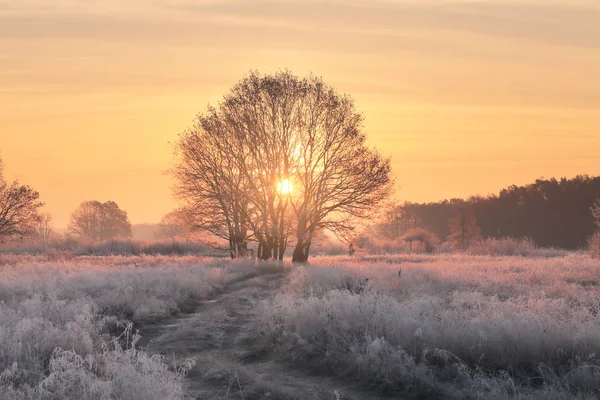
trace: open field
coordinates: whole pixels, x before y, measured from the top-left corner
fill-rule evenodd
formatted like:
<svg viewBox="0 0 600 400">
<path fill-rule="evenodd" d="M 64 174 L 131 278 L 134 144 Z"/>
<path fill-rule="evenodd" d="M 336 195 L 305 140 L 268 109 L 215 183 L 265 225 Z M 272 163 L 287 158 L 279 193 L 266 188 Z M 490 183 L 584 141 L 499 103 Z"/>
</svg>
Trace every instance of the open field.
<svg viewBox="0 0 600 400">
<path fill-rule="evenodd" d="M 60 258 L 56 255 L 0 255 L 0 399 L 216 399 L 220 398 L 349 399 L 393 397 L 411 399 L 447 398 L 464 399 L 592 399 L 600 396 L 600 260 L 575 253 L 553 257 L 500 257 L 455 255 L 341 256 L 312 258 L 310 266 L 211 259 L 191 256 L 120 256 Z"/>
</svg>

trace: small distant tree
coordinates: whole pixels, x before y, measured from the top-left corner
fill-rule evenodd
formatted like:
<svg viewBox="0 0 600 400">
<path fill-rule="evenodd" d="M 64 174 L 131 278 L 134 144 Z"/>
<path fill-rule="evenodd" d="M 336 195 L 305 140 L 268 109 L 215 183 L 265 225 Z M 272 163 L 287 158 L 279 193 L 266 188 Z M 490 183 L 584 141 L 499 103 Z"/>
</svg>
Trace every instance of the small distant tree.
<svg viewBox="0 0 600 400">
<path fill-rule="evenodd" d="M 206 115 L 199 115 L 196 119 L 193 127 L 183 133 L 175 147 L 176 164 L 170 171 L 175 181 L 173 192 L 180 204 L 176 217 L 193 233 L 208 233 L 214 237 L 228 242 L 231 259 L 246 255 L 248 242 L 251 235 L 249 218 L 250 202 L 247 195 L 249 185 L 245 172 L 239 168 L 237 158 L 245 156 L 235 152 L 233 130 L 229 125 L 223 122 L 215 109 L 210 107 Z"/>
<path fill-rule="evenodd" d="M 594 257 L 600 258 L 600 230 L 598 230 L 588 238 L 588 247 L 590 254 Z"/>
<path fill-rule="evenodd" d="M 594 222 L 598 229 L 588 238 L 588 248 L 590 252 L 593 257 L 600 257 L 600 198 L 591 206 L 592 215 L 594 219 Z"/>
<path fill-rule="evenodd" d="M 162 217 L 159 224 L 159 228 L 155 235 L 156 238 L 172 238 L 183 237 L 188 236 L 189 230 L 186 226 L 184 218 L 185 218 L 181 210 L 173 210 Z"/>
<path fill-rule="evenodd" d="M 591 208 L 593 219 L 594 217 L 594 222 L 599 229 L 600 227 L 600 199 L 598 199 L 593 205 Z"/>
<path fill-rule="evenodd" d="M 35 236 L 39 241 L 47 242 L 54 233 L 54 228 L 52 220 L 52 216 L 48 213 L 40 214 L 39 219 L 35 227 Z"/>
<path fill-rule="evenodd" d="M 379 222 L 369 227 L 368 230 L 377 238 L 389 240 L 394 240 L 400 237 L 410 231 L 416 229 L 419 222 L 418 218 L 412 213 L 406 210 L 404 206 L 396 203 L 387 206 L 383 212 Z"/>
<path fill-rule="evenodd" d="M 4 178 L 4 165 L 0 157 L 0 241 L 12 237 L 22 237 L 34 234 L 36 226 L 39 220 L 38 210 L 44 203 L 39 201 L 39 193 L 26 185 L 20 185 L 18 181 L 8 183 Z"/>
<path fill-rule="evenodd" d="M 112 239 L 116 237 L 132 237 L 131 224 L 125 211 L 121 209 L 114 201 L 108 201 L 104 203 L 97 201 L 85 201 L 71 214 L 70 222 L 68 228 L 68 233 L 75 236 L 86 237 L 95 240 L 105 240 Z"/>
<path fill-rule="evenodd" d="M 454 215 L 450 218 L 449 223 L 450 234 L 446 240 L 457 250 L 465 250 L 472 244 L 480 240 L 481 240 L 481 230 L 477 223 L 475 214 L 472 209 L 465 204 L 460 204 L 455 206 L 454 211 Z"/>
</svg>

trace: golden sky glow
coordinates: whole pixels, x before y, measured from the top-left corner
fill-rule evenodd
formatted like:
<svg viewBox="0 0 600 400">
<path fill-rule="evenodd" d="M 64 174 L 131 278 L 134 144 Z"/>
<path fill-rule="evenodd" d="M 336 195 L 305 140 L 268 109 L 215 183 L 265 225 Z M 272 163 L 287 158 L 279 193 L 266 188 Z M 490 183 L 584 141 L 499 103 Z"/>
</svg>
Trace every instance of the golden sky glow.
<svg viewBox="0 0 600 400">
<path fill-rule="evenodd" d="M 173 207 L 169 178 L 162 173 L 172 163 L 171 142 L 209 102 L 213 104 L 251 68 L 267 73 L 285 67 L 299 75 L 313 71 L 339 90 L 351 94 L 366 117 L 366 128 L 372 144 L 391 157 L 398 184 L 398 200 L 425 201 L 495 192 L 508 185 L 528 183 L 537 178 L 600 173 L 600 5 L 597 1 L 507 0 L 452 1 L 434 0 L 345 1 L 321 2 L 313 1 L 109 0 L 0 0 L 0 151 L 6 165 L 6 175 L 37 188 L 57 226 L 65 226 L 70 212 L 83 200 L 115 201 L 128 212 L 132 223 L 155 222 Z"/>
</svg>

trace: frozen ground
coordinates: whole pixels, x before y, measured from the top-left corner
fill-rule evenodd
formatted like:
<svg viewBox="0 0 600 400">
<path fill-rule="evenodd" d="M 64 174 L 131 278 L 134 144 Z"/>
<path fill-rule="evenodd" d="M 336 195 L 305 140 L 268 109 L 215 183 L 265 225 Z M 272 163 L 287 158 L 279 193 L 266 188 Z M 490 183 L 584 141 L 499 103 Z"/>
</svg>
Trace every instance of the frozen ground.
<svg viewBox="0 0 600 400">
<path fill-rule="evenodd" d="M 0 399 L 179 399 L 184 398 L 305 399 L 432 398 L 481 399 L 527 398 L 546 399 L 597 398 L 600 392 L 600 262 L 580 253 L 550 258 L 490 257 L 455 255 L 424 256 L 318 257 L 309 266 L 245 261 L 236 262 L 189 257 L 79 257 L 62 260 L 43 256 L 0 256 Z"/>
</svg>

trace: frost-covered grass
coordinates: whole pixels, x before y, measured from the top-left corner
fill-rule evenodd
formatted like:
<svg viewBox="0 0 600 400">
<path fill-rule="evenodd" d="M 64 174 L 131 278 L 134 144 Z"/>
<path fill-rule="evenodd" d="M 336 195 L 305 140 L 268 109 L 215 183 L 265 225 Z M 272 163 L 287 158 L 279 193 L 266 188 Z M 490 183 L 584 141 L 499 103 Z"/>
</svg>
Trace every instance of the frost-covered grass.
<svg viewBox="0 0 600 400">
<path fill-rule="evenodd" d="M 227 257 L 227 252 L 217 251 L 202 243 L 179 238 L 150 240 L 149 241 L 130 239 L 115 239 L 97 242 L 82 238 L 57 238 L 45 242 L 36 240 L 16 241 L 0 244 L 0 254 L 31 255 L 46 255 L 47 257 L 70 258 L 81 256 L 141 255 L 206 255 Z"/>
<path fill-rule="evenodd" d="M 299 366 L 360 381 L 383 392 L 397 392 L 408 398 L 565 398 L 597 398 L 600 393 L 600 261 L 582 253 L 553 258 L 491 257 L 462 255 L 404 256 L 325 257 L 313 259 L 310 266 L 296 268 L 283 292 L 262 305 L 262 320 L 257 328 L 265 339 L 265 346 L 274 347 L 281 358 Z"/>
<path fill-rule="evenodd" d="M 175 370 L 169 367 L 157 356 L 151 357 L 136 348 L 136 326 L 162 319 L 191 307 L 195 302 L 220 290 L 230 282 L 256 273 L 254 265 L 248 261 L 235 262 L 188 257 L 81 257 L 65 260 L 49 261 L 47 255 L 33 256 L 0 255 L 0 399 L 120 399 L 127 400 L 182 399 L 182 378 L 193 362 L 189 360 Z"/>
<path fill-rule="evenodd" d="M 567 255 L 567 251 L 555 248 L 549 248 L 537 247 L 531 238 L 516 238 L 506 237 L 501 239 L 488 238 L 475 243 L 468 248 L 467 253 L 471 255 L 506 256 L 542 257 L 561 257 Z"/>
<path fill-rule="evenodd" d="M 263 346 L 269 355 L 307 370 L 361 382 L 377 391 L 407 398 L 522 399 L 594 399 L 600 397 L 600 259 L 576 253 L 560 257 L 482 256 L 458 255 L 379 255 L 315 257 L 309 266 L 294 266 L 281 290 L 259 305 L 259 318 L 251 346 Z M 56 254 L 24 255 L 0 254 L 0 399 L 182 399 L 182 378 L 193 364 L 193 359 L 176 366 L 136 349 L 136 329 L 193 308 L 197 301 L 214 295 L 235 281 L 258 274 L 255 262 L 210 259 L 192 256 L 79 256 Z"/>
</svg>

